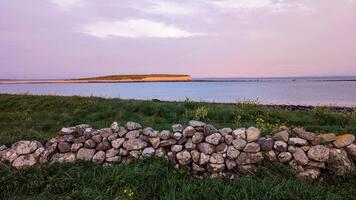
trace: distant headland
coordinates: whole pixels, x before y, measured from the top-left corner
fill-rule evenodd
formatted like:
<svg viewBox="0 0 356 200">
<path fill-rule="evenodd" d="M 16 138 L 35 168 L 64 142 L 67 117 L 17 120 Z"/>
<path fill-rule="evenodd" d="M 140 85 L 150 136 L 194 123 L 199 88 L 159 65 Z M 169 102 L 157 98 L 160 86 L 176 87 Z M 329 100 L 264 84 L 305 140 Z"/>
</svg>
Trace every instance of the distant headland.
<svg viewBox="0 0 356 200">
<path fill-rule="evenodd" d="M 93 77 L 84 78 L 68 79 L 54 79 L 24 80 L 0 80 L 0 84 L 32 84 L 55 83 L 105 83 L 128 82 L 179 82 L 192 81 L 192 77 L 188 75 L 168 74 L 144 74 L 140 75 L 113 75 Z"/>
</svg>

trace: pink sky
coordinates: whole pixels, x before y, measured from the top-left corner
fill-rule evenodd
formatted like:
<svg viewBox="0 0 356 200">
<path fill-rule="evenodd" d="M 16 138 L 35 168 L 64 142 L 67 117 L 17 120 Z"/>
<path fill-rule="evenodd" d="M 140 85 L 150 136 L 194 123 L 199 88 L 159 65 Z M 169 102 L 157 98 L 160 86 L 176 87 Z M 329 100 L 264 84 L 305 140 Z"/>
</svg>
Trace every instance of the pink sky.
<svg viewBox="0 0 356 200">
<path fill-rule="evenodd" d="M 126 0 L 0 0 L 0 78 L 65 78 L 117 74 L 172 73 L 189 74 L 195 77 L 227 77 L 300 76 L 356 75 L 356 0 L 177 0 Z"/>
</svg>

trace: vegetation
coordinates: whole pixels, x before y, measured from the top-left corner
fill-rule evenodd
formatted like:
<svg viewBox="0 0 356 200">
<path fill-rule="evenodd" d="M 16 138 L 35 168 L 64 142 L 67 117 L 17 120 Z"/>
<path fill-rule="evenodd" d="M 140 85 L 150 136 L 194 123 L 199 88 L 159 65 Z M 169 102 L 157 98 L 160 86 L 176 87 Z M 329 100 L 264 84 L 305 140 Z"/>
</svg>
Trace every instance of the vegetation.
<svg viewBox="0 0 356 200">
<path fill-rule="evenodd" d="M 265 163 L 263 168 L 255 175 L 242 176 L 238 180 L 230 181 L 208 178 L 200 180 L 187 176 L 184 169 L 177 170 L 165 161 L 150 158 L 125 165 L 119 165 L 106 168 L 85 162 L 36 167 L 21 171 L 16 171 L 5 166 L 0 166 L 0 199 L 175 199 L 356 199 L 356 173 L 351 174 L 345 177 L 337 177 L 321 182 L 307 183 L 297 180 L 291 172 L 281 167 L 276 167 L 269 163 Z M 98 128 L 107 127 L 115 120 L 122 124 L 130 120 L 139 122 L 145 126 L 151 126 L 158 129 L 171 129 L 172 123 L 180 123 L 185 124 L 191 119 L 200 119 L 213 124 L 218 128 L 227 127 L 246 127 L 254 125 L 262 129 L 263 134 L 267 134 L 284 124 L 289 127 L 302 126 L 308 130 L 317 132 L 356 133 L 356 114 L 351 111 L 342 110 L 336 111 L 331 108 L 315 108 L 308 110 L 298 110 L 292 111 L 282 108 L 259 105 L 255 102 L 246 102 L 238 104 L 219 104 L 199 102 L 192 102 L 188 99 L 184 102 L 133 101 L 116 99 L 106 99 L 94 97 L 70 97 L 48 96 L 10 95 L 2 94 L 0 98 L 0 143 L 9 145 L 21 139 L 36 139 L 42 142 L 56 135 L 61 127 L 87 123 Z"/>
<path fill-rule="evenodd" d="M 76 79 L 72 79 L 75 80 L 85 80 L 89 81 L 106 80 L 125 80 L 137 80 L 135 81 L 143 80 L 149 78 L 170 78 L 174 80 L 176 78 L 184 78 L 188 80 L 191 80 L 191 77 L 188 75 L 184 75 L 166 74 L 148 74 L 146 75 L 114 75 L 95 77 L 84 78 Z"/>
</svg>

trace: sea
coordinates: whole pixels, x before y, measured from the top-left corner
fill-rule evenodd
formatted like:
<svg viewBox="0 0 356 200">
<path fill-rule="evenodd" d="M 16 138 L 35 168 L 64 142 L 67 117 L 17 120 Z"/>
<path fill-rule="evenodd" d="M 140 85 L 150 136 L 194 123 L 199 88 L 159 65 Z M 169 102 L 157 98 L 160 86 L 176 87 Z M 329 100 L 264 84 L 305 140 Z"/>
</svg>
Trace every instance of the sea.
<svg viewBox="0 0 356 200">
<path fill-rule="evenodd" d="M 140 100 L 184 101 L 184 100 L 223 103 L 234 103 L 248 101 L 252 101 L 264 104 L 283 105 L 326 106 L 335 106 L 356 107 L 356 77 L 350 76 L 339 76 L 337 77 L 287 77 L 265 78 L 193 78 L 193 82 L 158 82 L 114 83 L 66 83 L 34 84 L 0 84 L 0 93 L 13 94 L 55 95 L 66 96 L 71 96 L 75 95 L 84 96 L 95 96 L 107 98 L 133 99 Z"/>
</svg>

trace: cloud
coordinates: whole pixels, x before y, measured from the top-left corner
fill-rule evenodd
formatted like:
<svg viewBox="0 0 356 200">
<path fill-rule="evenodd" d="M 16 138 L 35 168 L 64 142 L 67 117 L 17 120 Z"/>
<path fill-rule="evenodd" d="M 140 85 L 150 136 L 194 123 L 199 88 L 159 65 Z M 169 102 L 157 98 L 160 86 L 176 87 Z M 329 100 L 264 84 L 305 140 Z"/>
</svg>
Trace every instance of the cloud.
<svg viewBox="0 0 356 200">
<path fill-rule="evenodd" d="M 82 4 L 83 2 L 83 0 L 50 0 L 50 2 L 56 5 L 60 9 L 66 11 L 72 10 L 74 8 Z"/>
<path fill-rule="evenodd" d="M 197 36 L 202 34 L 190 32 L 181 28 L 172 25 L 168 25 L 164 23 L 160 22 L 153 21 L 145 19 L 126 19 L 128 20 L 105 21 L 88 24 L 83 26 L 81 32 L 95 37 L 102 38 L 114 37 L 135 38 L 187 38 Z"/>
<path fill-rule="evenodd" d="M 195 13 L 199 11 L 201 9 L 193 2 L 183 2 L 178 2 L 162 0 L 151 0 L 147 1 L 148 6 L 142 6 L 142 4 L 137 4 L 133 7 L 147 13 L 162 15 L 190 15 Z"/>
</svg>

